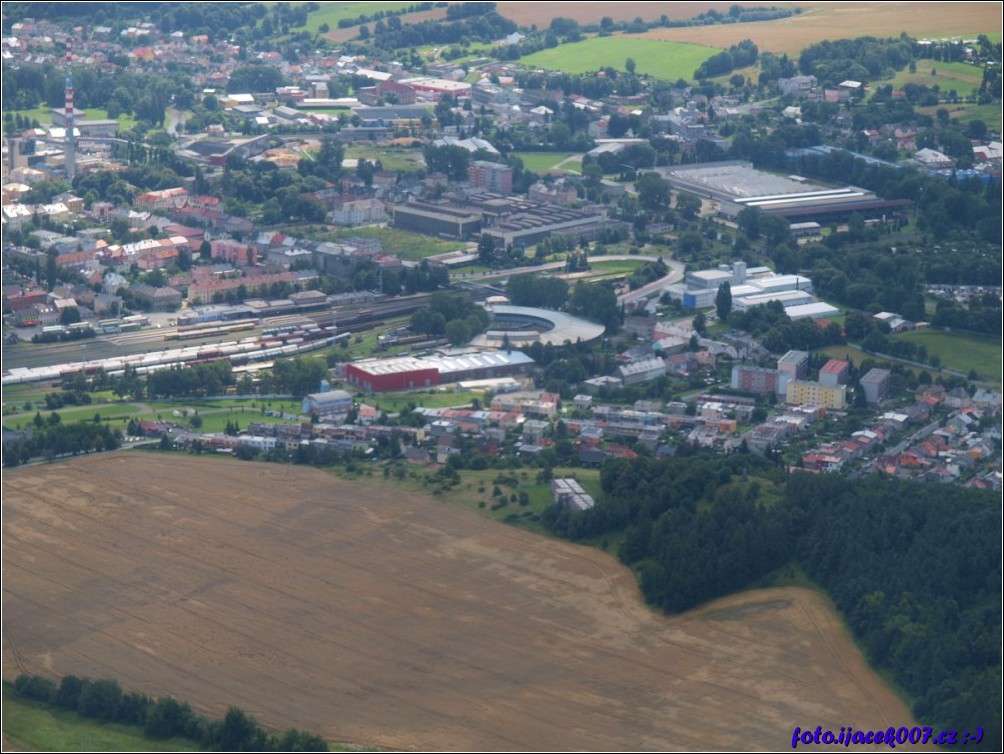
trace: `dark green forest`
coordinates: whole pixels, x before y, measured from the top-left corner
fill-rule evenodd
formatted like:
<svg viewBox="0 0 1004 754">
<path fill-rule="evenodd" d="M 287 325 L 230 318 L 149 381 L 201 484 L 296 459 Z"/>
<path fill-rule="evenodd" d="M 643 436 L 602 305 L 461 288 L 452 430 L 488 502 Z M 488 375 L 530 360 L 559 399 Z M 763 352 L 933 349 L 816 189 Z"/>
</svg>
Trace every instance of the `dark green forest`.
<svg viewBox="0 0 1004 754">
<path fill-rule="evenodd" d="M 958 730 L 984 729 L 983 750 L 1001 749 L 1001 508 L 998 494 L 941 485 L 926 485 L 876 477 L 854 480 L 829 475 L 787 474 L 772 459 L 739 452 L 726 458 L 687 453 L 661 462 L 648 458 L 607 460 L 601 471 L 603 499 L 595 508 L 578 514 L 553 506 L 543 517 L 552 533 L 574 540 L 618 539 L 620 559 L 635 570 L 647 602 L 669 612 L 682 611 L 738 590 L 777 583 L 774 577 L 797 566 L 830 595 L 874 667 L 889 674 L 908 697 L 914 713 L 924 724 Z"/>
</svg>

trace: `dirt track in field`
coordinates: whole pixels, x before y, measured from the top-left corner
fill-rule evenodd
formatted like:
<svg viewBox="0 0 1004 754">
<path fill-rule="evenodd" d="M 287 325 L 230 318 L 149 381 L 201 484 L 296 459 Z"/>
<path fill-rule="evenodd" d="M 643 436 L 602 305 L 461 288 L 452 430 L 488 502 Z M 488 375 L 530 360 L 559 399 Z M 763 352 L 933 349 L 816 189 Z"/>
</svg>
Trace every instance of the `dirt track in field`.
<svg viewBox="0 0 1004 754">
<path fill-rule="evenodd" d="M 187 700 L 203 713 L 221 717 L 230 703 L 243 707 L 270 728 L 300 727 L 334 740 L 413 750 L 627 750 L 788 749 L 794 725 L 869 728 L 912 725 L 908 711 L 867 666 L 825 601 L 810 590 L 784 589 L 747 592 L 674 619 L 658 615 L 642 605 L 632 573 L 599 551 L 533 535 L 423 497 L 382 486 L 355 486 L 318 470 L 205 458 L 121 452 L 3 474 L 3 675 L 10 680 L 19 672 L 117 678 L 125 688 Z"/>
</svg>

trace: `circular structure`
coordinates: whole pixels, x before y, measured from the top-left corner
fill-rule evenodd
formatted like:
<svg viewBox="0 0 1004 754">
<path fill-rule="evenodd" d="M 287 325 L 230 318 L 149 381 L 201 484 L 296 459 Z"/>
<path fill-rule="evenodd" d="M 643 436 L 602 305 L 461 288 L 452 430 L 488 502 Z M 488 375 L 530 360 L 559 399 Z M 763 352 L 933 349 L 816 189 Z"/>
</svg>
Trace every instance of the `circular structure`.
<svg viewBox="0 0 1004 754">
<path fill-rule="evenodd" d="M 563 312 L 537 308 L 506 305 L 497 305 L 488 307 L 496 328 L 476 338 L 471 344 L 499 348 L 507 339 L 510 347 L 523 347 L 536 342 L 560 346 L 566 343 L 589 342 L 602 336 L 605 331 L 605 326 Z"/>
</svg>

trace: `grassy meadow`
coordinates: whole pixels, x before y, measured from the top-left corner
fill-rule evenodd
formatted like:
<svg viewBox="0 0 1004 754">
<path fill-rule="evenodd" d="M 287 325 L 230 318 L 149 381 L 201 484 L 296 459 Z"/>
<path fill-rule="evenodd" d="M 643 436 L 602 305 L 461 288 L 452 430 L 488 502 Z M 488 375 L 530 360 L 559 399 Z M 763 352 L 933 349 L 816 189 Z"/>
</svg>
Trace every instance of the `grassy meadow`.
<svg viewBox="0 0 1004 754">
<path fill-rule="evenodd" d="M 5 740 L 5 751 L 65 751 L 90 752 L 203 751 L 197 745 L 187 739 L 175 738 L 160 740 L 145 738 L 139 728 L 111 723 L 104 723 L 85 718 L 74 712 L 51 709 L 41 703 L 17 699 L 5 688 L 2 708 L 3 736 Z"/>
<path fill-rule="evenodd" d="M 399 147 L 378 147 L 361 145 L 346 145 L 344 156 L 348 159 L 365 159 L 371 162 L 380 161 L 386 171 L 408 173 L 425 171 L 425 165 L 422 149 Z"/>
<path fill-rule="evenodd" d="M 925 346 L 929 355 L 937 355 L 941 360 L 942 367 L 965 373 L 974 370 L 979 374 L 981 379 L 1000 382 L 1002 378 L 1002 347 L 1000 339 L 985 339 L 974 336 L 931 330 L 915 330 L 891 336 L 896 340 L 904 340 Z"/>
<path fill-rule="evenodd" d="M 635 62 L 637 72 L 647 74 L 662 80 L 675 81 L 679 79 L 691 80 L 696 69 L 706 60 L 719 52 L 718 48 L 698 44 L 669 42 L 635 36 L 616 35 L 607 37 L 597 37 L 540 51 L 520 59 L 520 63 L 528 66 L 565 71 L 571 73 L 584 73 L 610 66 L 620 71 L 625 71 L 625 61 L 631 57 Z"/>
</svg>

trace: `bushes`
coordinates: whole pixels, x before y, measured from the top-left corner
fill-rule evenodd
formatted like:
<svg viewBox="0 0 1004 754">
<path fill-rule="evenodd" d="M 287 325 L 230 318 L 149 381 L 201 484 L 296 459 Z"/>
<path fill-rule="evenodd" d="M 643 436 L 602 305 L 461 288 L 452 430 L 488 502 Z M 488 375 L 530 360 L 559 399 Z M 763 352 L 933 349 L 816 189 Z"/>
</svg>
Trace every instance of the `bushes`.
<svg viewBox="0 0 1004 754">
<path fill-rule="evenodd" d="M 190 705 L 165 696 L 155 700 L 144 694 L 133 692 L 124 693 L 119 684 L 111 679 L 90 679 L 69 675 L 62 678 L 59 684 L 45 677 L 20 674 L 12 685 L 18 697 L 77 712 L 84 717 L 142 727 L 145 737 L 159 739 L 178 737 L 188 738 L 205 748 L 229 751 L 328 751 L 327 743 L 317 735 L 291 728 L 280 735 L 267 733 L 254 718 L 237 707 L 231 706 L 223 720 L 210 719 L 196 714 Z"/>
</svg>

